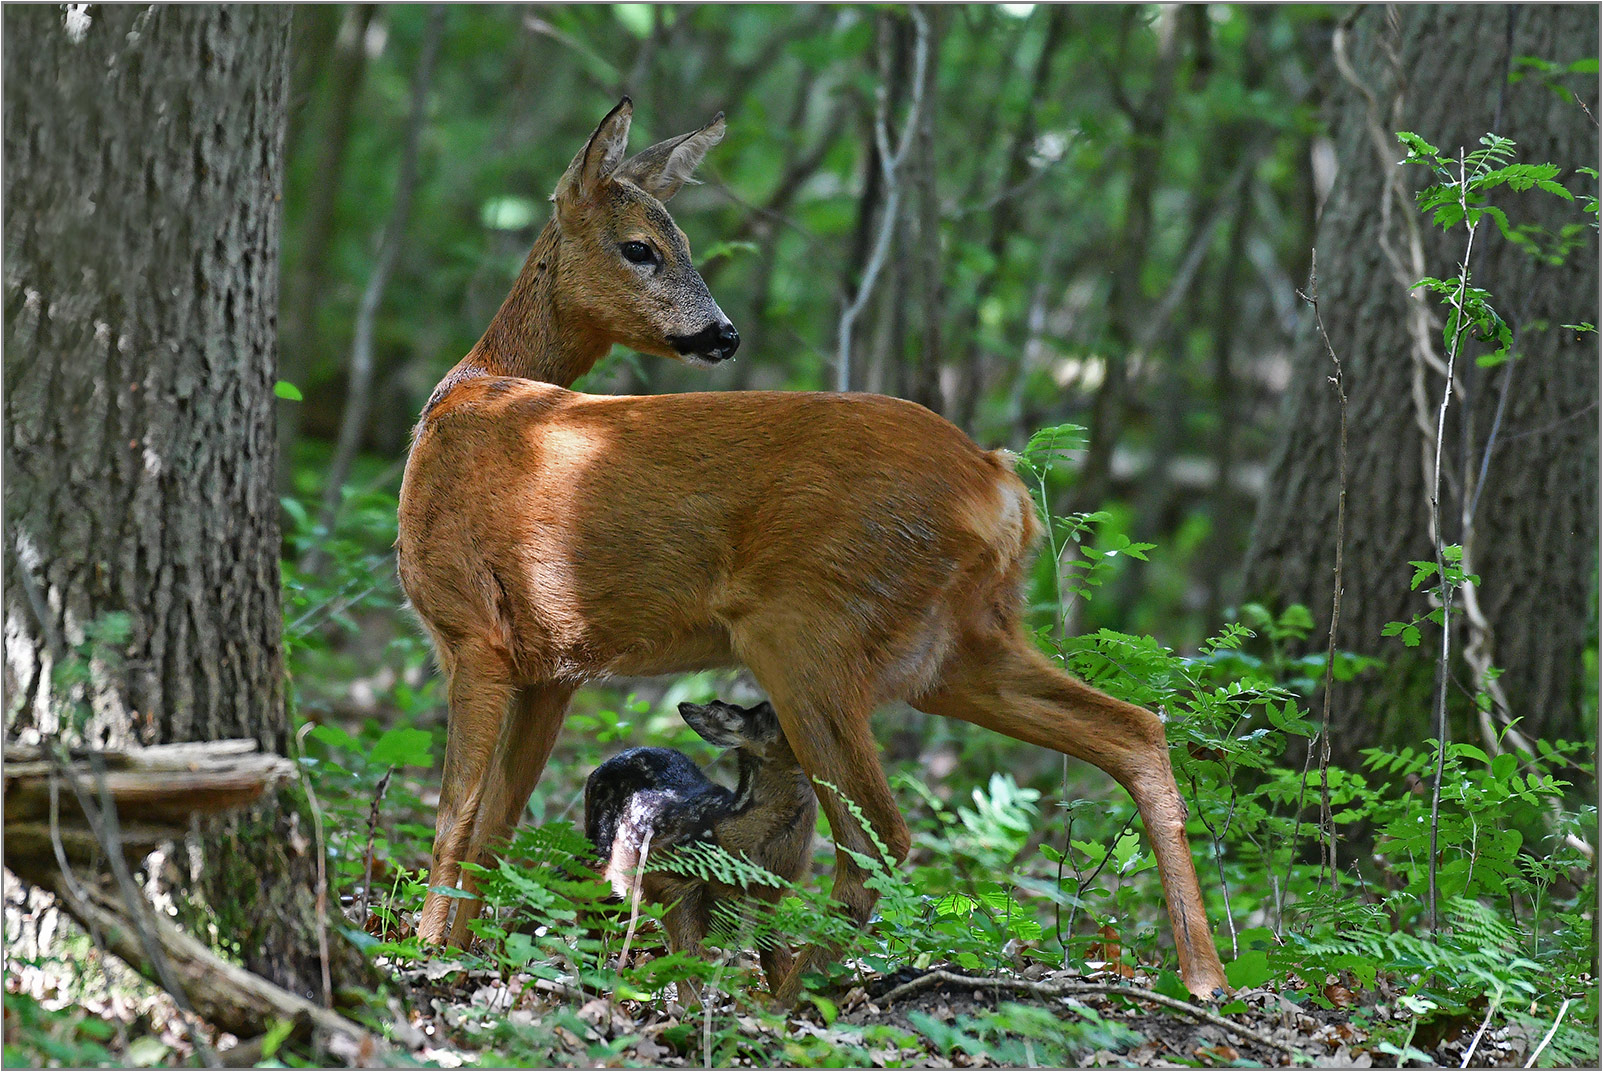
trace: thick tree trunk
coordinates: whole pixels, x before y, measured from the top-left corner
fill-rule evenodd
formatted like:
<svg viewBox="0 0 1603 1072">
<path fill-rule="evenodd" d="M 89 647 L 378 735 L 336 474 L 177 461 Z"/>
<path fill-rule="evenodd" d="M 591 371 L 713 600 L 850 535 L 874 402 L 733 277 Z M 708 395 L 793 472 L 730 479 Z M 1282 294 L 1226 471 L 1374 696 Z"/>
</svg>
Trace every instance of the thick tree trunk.
<svg viewBox="0 0 1603 1072">
<path fill-rule="evenodd" d="M 274 435 L 275 324 L 288 30 L 287 8 L 204 6 L 188 7 L 8 7 L 5 21 L 5 479 L 6 739 L 58 732 L 76 737 L 74 711 L 89 713 L 85 733 L 92 744 L 161 743 L 250 736 L 272 752 L 286 752 Z M 317 867 L 309 823 L 280 799 L 208 840 L 204 894 L 218 925 L 248 966 L 303 994 L 322 991 L 313 906 Z"/>
<path fill-rule="evenodd" d="M 1574 169 L 1599 159 L 1596 76 L 1567 79 L 1585 106 L 1564 99 L 1539 77 L 1508 84 L 1519 56 L 1567 63 L 1594 54 L 1599 27 L 1596 7 L 1411 6 L 1360 10 L 1346 40 L 1353 73 L 1375 102 L 1347 80 L 1333 87 L 1331 107 L 1340 171 L 1318 229 L 1319 298 L 1324 321 L 1345 367 L 1350 444 L 1345 581 L 1338 647 L 1382 657 L 1387 668 L 1337 688 L 1332 716 L 1335 757 L 1353 763 L 1360 748 L 1430 736 L 1430 661 L 1380 633 L 1387 621 L 1410 621 L 1428 609 L 1424 593 L 1409 591 L 1410 560 L 1431 560 L 1426 463 L 1444 380 L 1433 371 L 1424 378 L 1428 433 L 1412 394 L 1416 352 L 1409 334 L 1409 291 L 1383 253 L 1383 241 L 1407 257 L 1406 213 L 1384 209 L 1387 177 L 1402 157 L 1393 132 L 1409 129 L 1454 155 L 1490 130 L 1515 140 L 1522 161 L 1556 163 L 1572 191 L 1596 187 Z M 1444 457 L 1443 517 L 1446 542 L 1464 543 L 1464 488 L 1473 494 L 1494 428 L 1495 440 L 1468 539 L 1503 689 L 1526 735 L 1573 736 L 1580 732 L 1578 699 L 1598 555 L 1598 338 L 1560 329 L 1561 323 L 1598 322 L 1598 252 L 1595 230 L 1557 267 L 1539 264 L 1486 226 L 1479 234 L 1470 272 L 1517 334 L 1518 360 L 1508 369 L 1477 369 L 1472 348 L 1458 364 L 1464 391 L 1455 395 Z M 1276 604 L 1305 603 L 1326 623 L 1331 602 L 1337 492 L 1337 405 L 1324 344 L 1308 329 L 1299 341 L 1279 445 L 1259 512 L 1246 570 L 1246 595 Z M 1495 199 L 1515 222 L 1540 223 L 1551 231 L 1585 220 L 1577 207 L 1548 196 L 1503 191 Z M 1452 276 L 1464 254 L 1464 232 L 1445 235 L 1418 215 L 1426 275 Z M 1427 178 L 1421 168 L 1406 175 L 1409 196 Z M 1474 676 L 1460 663 L 1454 675 L 1468 687 Z M 1454 650 L 1462 651 L 1466 636 L 1455 629 Z M 1376 126 L 1386 145 L 1385 160 L 1376 145 Z"/>
</svg>

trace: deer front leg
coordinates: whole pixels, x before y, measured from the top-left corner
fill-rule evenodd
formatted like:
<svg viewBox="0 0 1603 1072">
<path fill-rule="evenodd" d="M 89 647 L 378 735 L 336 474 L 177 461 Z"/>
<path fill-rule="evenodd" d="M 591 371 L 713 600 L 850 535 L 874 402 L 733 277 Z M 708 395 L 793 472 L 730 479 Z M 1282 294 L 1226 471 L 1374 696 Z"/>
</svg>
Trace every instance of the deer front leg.
<svg viewBox="0 0 1603 1072">
<path fill-rule="evenodd" d="M 483 790 L 474 827 L 462 861 L 489 865 L 489 851 L 510 837 L 544 769 L 559 732 L 573 690 L 570 686 L 544 684 L 517 688 L 512 697 L 510 717 L 506 719 L 494 752 L 494 761 L 486 768 Z M 472 937 L 469 924 L 480 915 L 482 900 L 461 900 L 450 933 L 450 944 L 463 947 Z M 470 893 L 477 893 L 477 883 L 471 875 L 464 875 L 460 887 Z"/>
<path fill-rule="evenodd" d="M 462 876 L 461 865 L 466 859 L 483 799 L 486 773 L 500 738 L 512 693 L 509 669 L 497 654 L 480 648 L 455 651 L 448 691 L 450 712 L 443 774 L 429 882 L 431 887 L 455 888 Z M 453 897 L 432 891 L 426 896 L 418 924 L 418 934 L 425 943 L 438 944 L 445 938 Z"/>
</svg>

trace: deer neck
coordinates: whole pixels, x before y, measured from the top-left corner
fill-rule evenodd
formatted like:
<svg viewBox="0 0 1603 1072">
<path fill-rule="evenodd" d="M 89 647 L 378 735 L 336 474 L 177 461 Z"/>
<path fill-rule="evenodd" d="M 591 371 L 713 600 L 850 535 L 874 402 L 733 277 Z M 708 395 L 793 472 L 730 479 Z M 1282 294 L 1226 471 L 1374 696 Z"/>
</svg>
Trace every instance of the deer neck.
<svg viewBox="0 0 1603 1072">
<path fill-rule="evenodd" d="M 568 388 L 606 353 L 611 342 L 566 299 L 560 267 L 561 232 L 554 217 L 541 232 L 510 292 L 478 343 L 465 358 L 461 367 L 492 376 L 517 376 Z"/>
</svg>

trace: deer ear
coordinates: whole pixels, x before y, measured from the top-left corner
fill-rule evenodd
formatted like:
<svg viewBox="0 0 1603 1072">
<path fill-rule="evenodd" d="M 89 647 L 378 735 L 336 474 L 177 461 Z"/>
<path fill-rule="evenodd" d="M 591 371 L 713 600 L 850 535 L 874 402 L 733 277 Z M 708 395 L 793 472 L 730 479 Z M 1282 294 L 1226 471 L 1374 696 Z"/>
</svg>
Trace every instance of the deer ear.
<svg viewBox="0 0 1603 1072">
<path fill-rule="evenodd" d="M 559 201 L 592 197 L 617 170 L 623 158 L 632 118 L 632 100 L 625 96 L 602 120 L 585 145 L 573 159 L 559 182 L 552 199 Z"/>
<path fill-rule="evenodd" d="M 723 139 L 725 128 L 723 113 L 719 112 L 707 125 L 700 129 L 656 144 L 644 150 L 623 164 L 618 174 L 661 201 L 666 201 L 691 179 L 691 175 L 710 149 Z"/>
</svg>

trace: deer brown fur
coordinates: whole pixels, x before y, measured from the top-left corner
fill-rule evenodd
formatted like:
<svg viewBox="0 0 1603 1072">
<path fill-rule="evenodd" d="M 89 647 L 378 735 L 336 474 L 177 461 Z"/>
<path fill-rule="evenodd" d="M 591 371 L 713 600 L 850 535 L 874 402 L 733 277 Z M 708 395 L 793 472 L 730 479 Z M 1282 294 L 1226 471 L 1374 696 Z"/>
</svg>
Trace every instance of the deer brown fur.
<svg viewBox="0 0 1603 1072">
<path fill-rule="evenodd" d="M 514 826 L 546 762 L 574 688 L 595 677 L 669 673 L 738 664 L 748 667 L 766 692 L 805 772 L 853 799 L 896 858 L 905 857 L 910 838 L 881 768 L 868 717 L 878 704 L 898 700 L 1092 762 L 1130 791 L 1152 841 L 1187 986 L 1201 996 L 1226 985 L 1203 908 L 1162 723 L 1149 711 L 1104 695 L 1056 669 L 1021 627 L 1020 584 L 1038 528 L 1027 493 L 1004 454 L 984 451 L 948 421 L 911 402 L 865 394 L 750 392 L 600 398 L 565 389 L 615 342 L 652 354 L 718 361 L 733 350 L 733 332 L 694 270 L 686 241 L 661 205 L 722 133 L 722 120 L 622 162 L 630 111 L 627 100 L 605 118 L 557 186 L 554 215 L 485 336 L 439 385 L 416 430 L 401 494 L 398 549 L 402 585 L 431 633 L 448 685 L 450 720 L 431 883 L 473 889 L 460 871 Z M 838 851 L 834 895 L 860 924 L 875 900 L 848 854 Z M 819 791 L 836 845 L 872 854 L 872 842 L 832 791 Z M 429 894 L 418 927 L 426 941 L 444 940 L 453 899 Z M 794 1000 L 803 970 L 833 954 L 812 948 L 776 993 Z M 478 902 L 459 907 L 448 935 L 462 942 Z M 650 245 L 650 265 L 634 263 L 628 242 Z"/>
</svg>

